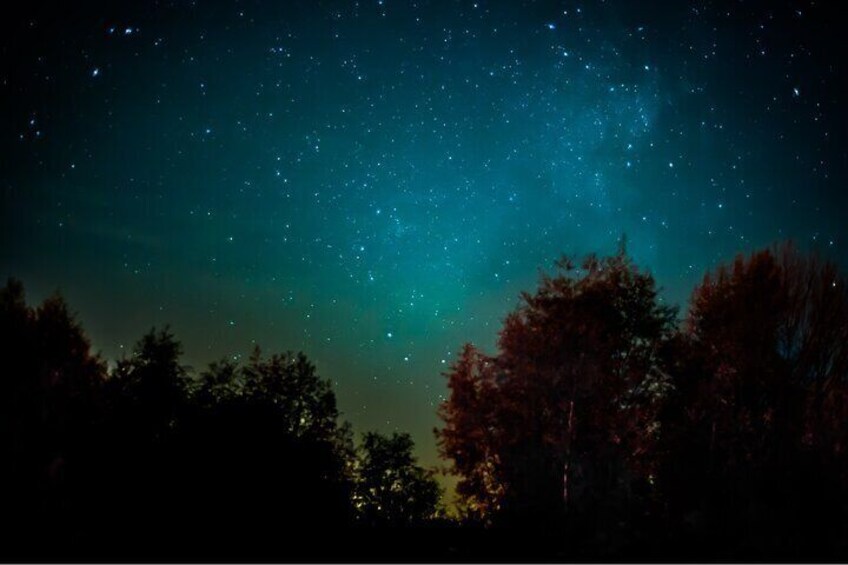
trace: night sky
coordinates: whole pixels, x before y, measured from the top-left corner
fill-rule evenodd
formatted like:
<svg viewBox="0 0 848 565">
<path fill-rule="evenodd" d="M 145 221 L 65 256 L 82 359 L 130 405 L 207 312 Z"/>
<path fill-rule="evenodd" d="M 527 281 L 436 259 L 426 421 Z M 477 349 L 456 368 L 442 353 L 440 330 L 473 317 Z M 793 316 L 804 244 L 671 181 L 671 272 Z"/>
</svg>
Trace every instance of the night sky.
<svg viewBox="0 0 848 565">
<path fill-rule="evenodd" d="M 169 323 L 186 348 L 186 363 L 198 369 L 220 356 L 244 357 L 256 342 L 269 350 L 304 350 L 334 383 L 342 412 L 358 430 L 411 431 L 425 464 L 437 463 L 432 428 L 437 425 L 436 407 L 446 391 L 442 375 L 465 340 L 491 351 L 502 319 L 561 253 L 613 252 L 622 233 L 635 260 L 656 275 L 666 301 L 683 305 L 704 271 L 739 253 L 790 237 L 848 265 L 845 73 L 843 60 L 844 18 L 819 2 L 532 2 L 367 0 L 359 2 L 121 2 L 58 6 L 34 2 L 21 14 L 4 13 L 2 27 L 1 274 L 22 278 L 33 302 L 59 288 L 77 312 L 96 349 L 114 361 L 153 325 Z"/>
</svg>

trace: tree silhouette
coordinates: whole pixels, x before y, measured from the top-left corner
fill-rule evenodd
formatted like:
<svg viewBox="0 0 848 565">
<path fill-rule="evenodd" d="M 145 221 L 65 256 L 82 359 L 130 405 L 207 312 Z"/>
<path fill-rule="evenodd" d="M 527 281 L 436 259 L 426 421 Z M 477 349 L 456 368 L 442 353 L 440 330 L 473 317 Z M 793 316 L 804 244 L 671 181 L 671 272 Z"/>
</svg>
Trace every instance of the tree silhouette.
<svg viewBox="0 0 848 565">
<path fill-rule="evenodd" d="M 288 353 L 263 358 L 257 347 L 244 367 L 225 361 L 212 364 L 203 374 L 192 395 L 191 411 L 177 431 L 170 460 L 177 463 L 183 503 L 181 512 L 199 536 L 210 539 L 219 554 L 238 556 L 273 553 L 275 546 L 280 559 L 295 558 L 308 548 L 309 538 L 300 533 L 306 530 L 337 534 L 351 519 L 349 466 L 345 441 L 348 426 L 339 425 L 335 397 L 328 380 L 321 379 L 305 355 Z"/>
<path fill-rule="evenodd" d="M 109 372 L 62 298 L 54 295 L 35 308 L 27 305 L 22 284 L 12 279 L 0 291 L 0 352 L 6 362 L 0 384 L 0 503 L 5 519 L 0 557 L 55 560 L 224 560 L 409 559 L 412 546 L 435 559 L 764 559 L 845 559 L 848 536 L 848 281 L 833 264 L 786 244 L 740 257 L 706 275 L 693 294 L 684 322 L 677 328 L 674 310 L 660 301 L 653 278 L 636 267 L 623 249 L 609 258 L 588 257 L 578 265 L 566 258 L 505 318 L 495 355 L 486 355 L 467 343 L 446 375 L 449 395 L 438 411 L 445 425 L 436 432 L 441 455 L 451 462 L 465 519 L 461 527 L 450 528 L 439 505 L 441 490 L 432 473 L 416 463 L 411 435 L 366 433 L 355 447 L 351 424 L 341 421 L 332 387 L 303 352 L 265 355 L 256 347 L 245 363 L 223 358 L 196 374 L 182 362 L 182 346 L 169 328 L 151 330 Z"/>
<path fill-rule="evenodd" d="M 188 369 L 180 364 L 180 358 L 183 352 L 181 344 L 167 326 L 158 332 L 154 328 L 144 335 L 135 346 L 131 357 L 120 360 L 112 374 L 112 383 L 119 389 L 118 393 L 124 402 L 123 411 L 132 411 L 134 417 L 144 420 L 150 428 L 143 433 L 149 433 L 151 439 L 158 438 L 174 427 L 180 411 L 186 400 Z"/>
<path fill-rule="evenodd" d="M 260 350 L 256 347 L 244 371 L 243 396 L 253 403 L 272 405 L 288 433 L 298 437 L 312 437 L 330 440 L 333 436 L 337 425 L 338 411 L 336 405 L 336 400 L 329 381 L 320 378 L 317 374 L 314 366 L 303 353 L 278 355 L 273 355 L 267 360 L 262 359 Z"/>
<path fill-rule="evenodd" d="M 761 556 L 767 551 L 804 555 L 823 550 L 821 542 L 809 546 L 813 539 L 837 538 L 835 528 L 840 527 L 840 505 L 846 494 L 846 378 L 848 374 L 848 295 L 845 281 L 832 263 L 824 262 L 814 255 L 804 256 L 791 243 L 736 258 L 730 266 L 720 266 L 714 274 L 707 274 L 693 295 L 686 322 L 681 370 L 675 381 L 677 392 L 666 413 L 666 466 L 660 478 L 678 523 L 686 516 L 706 538 L 717 536 L 737 542 L 727 546 Z"/>
<path fill-rule="evenodd" d="M 446 374 L 448 379 L 449 399 L 439 407 L 439 415 L 445 426 L 436 432 L 441 455 L 445 458 L 452 459 L 454 473 L 460 477 L 456 489 L 468 517 L 480 521 L 486 521 L 499 512 L 504 495 L 505 487 L 499 474 L 501 466 L 498 450 L 498 387 L 495 378 L 495 360 L 487 358 L 471 344 L 465 344 L 457 360 Z"/>
<path fill-rule="evenodd" d="M 91 352 L 89 340 L 61 297 L 55 294 L 36 308 L 27 307 L 22 283 L 11 278 L 0 292 L 0 353 L 6 366 L 0 384 L 0 443 L 3 447 L 3 463 L 0 467 L 0 498 L 7 525 L 8 544 L 22 546 L 33 542 L 33 533 L 45 534 L 67 542 L 74 518 L 68 510 L 75 503 L 75 493 L 69 484 L 80 471 L 85 441 L 100 416 L 102 399 L 98 391 L 105 374 L 105 364 Z"/>
<path fill-rule="evenodd" d="M 0 431 L 6 464 L 0 466 L 0 495 L 8 522 L 1 555 L 51 559 L 255 559 L 271 556 L 279 561 L 345 555 L 348 528 L 354 524 L 354 482 L 364 480 L 369 486 L 361 524 L 371 527 L 421 524 L 433 515 L 441 492 L 431 475 L 415 463 L 410 436 L 367 436 L 359 455 L 354 447 L 351 425 L 341 423 L 332 386 L 302 352 L 263 356 L 257 347 L 244 365 L 221 359 L 195 377 L 182 361 L 182 346 L 169 328 L 149 330 L 107 375 L 106 364 L 91 352 L 87 338 L 61 298 L 52 296 L 37 308 L 27 307 L 21 283 L 11 280 L 0 292 L 0 327 L 3 353 L 9 369 L 0 382 Z M 337 543 L 314 543 L 316 533 Z"/>
<path fill-rule="evenodd" d="M 438 434 L 443 455 L 453 460 L 455 471 L 461 475 L 459 492 L 480 509 L 495 509 L 526 525 L 543 524 L 569 510 L 596 521 L 606 506 L 625 499 L 640 469 L 636 463 L 650 447 L 659 402 L 669 383 L 663 368 L 662 349 L 673 332 L 674 310 L 660 304 L 652 277 L 637 270 L 622 248 L 616 256 L 600 259 L 590 255 L 578 269 L 569 259 L 561 260 L 557 276 L 544 276 L 535 294 L 523 293 L 521 306 L 507 317 L 500 335 L 498 356 L 488 358 L 467 347 L 448 375 L 451 395 L 440 411 L 446 425 Z"/>
<path fill-rule="evenodd" d="M 133 557 L 157 560 L 167 559 L 230 558 L 253 559 L 270 554 L 282 560 L 302 558 L 315 550 L 302 531 L 319 531 L 336 536 L 352 521 L 350 425 L 339 425 L 335 397 L 328 380 L 319 377 L 313 364 L 302 354 L 285 353 L 264 358 L 257 349 L 244 367 L 225 361 L 214 363 L 195 380 L 181 361 L 182 347 L 168 328 L 150 331 L 139 340 L 129 358 L 120 360 L 108 379 L 95 383 L 102 405 L 87 413 L 92 421 L 87 429 L 76 429 L 73 473 L 69 496 L 74 520 L 71 539 L 82 555 L 105 559 L 125 555 L 128 547 L 136 548 Z M 39 494 L 57 506 L 66 501 L 39 485 L 35 492 L 22 492 L 20 506 L 25 509 Z M 26 434 L 13 436 L 45 449 L 53 446 L 41 436 L 32 437 L 40 428 L 26 423 Z M 26 468 L 19 473 L 23 478 L 39 477 L 35 471 Z M 21 318 L 19 309 L 9 307 L 9 319 Z M 3 305 L 21 302 L 11 293 Z M 330 546 L 318 555 L 332 555 Z M 50 302 L 44 312 L 57 310 Z M 57 316 L 44 314 L 45 322 Z"/>
<path fill-rule="evenodd" d="M 406 433 L 393 433 L 390 437 L 373 432 L 364 434 L 359 454 L 357 480 L 354 500 L 360 521 L 370 525 L 405 526 L 419 524 L 435 516 L 441 492 L 438 484 L 430 472 L 417 465 L 413 452 L 414 444 L 410 435 Z"/>
</svg>

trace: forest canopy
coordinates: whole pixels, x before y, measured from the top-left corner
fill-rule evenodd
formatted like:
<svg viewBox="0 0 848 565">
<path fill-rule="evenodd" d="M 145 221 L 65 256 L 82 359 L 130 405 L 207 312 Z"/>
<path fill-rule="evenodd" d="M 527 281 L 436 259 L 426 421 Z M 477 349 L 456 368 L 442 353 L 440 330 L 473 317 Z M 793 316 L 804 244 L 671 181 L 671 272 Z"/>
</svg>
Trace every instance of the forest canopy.
<svg viewBox="0 0 848 565">
<path fill-rule="evenodd" d="M 588 257 L 579 264 L 563 258 L 555 275 L 543 277 L 536 292 L 523 294 L 520 306 L 507 316 L 500 333 L 497 353 L 489 356 L 468 343 L 446 376 L 450 395 L 439 411 L 445 425 L 437 431 L 441 452 L 459 478 L 457 490 L 468 516 L 490 524 L 552 532 L 569 543 L 590 546 L 589 554 L 628 555 L 637 548 L 652 547 L 653 555 L 668 555 L 671 547 L 688 546 L 692 555 L 731 558 L 845 555 L 848 416 L 848 285 L 834 264 L 786 244 L 744 255 L 706 275 L 694 291 L 682 323 L 677 323 L 674 310 L 661 301 L 652 275 L 638 269 L 623 249 L 607 258 Z"/>
<path fill-rule="evenodd" d="M 735 258 L 703 276 L 682 316 L 664 301 L 651 274 L 639 268 L 622 248 L 609 257 L 563 258 L 503 321 L 495 354 L 488 354 L 467 343 L 446 375 L 448 396 L 437 412 L 443 424 L 435 431 L 441 455 L 457 479 L 458 509 L 449 515 L 435 470 L 420 466 L 410 434 L 366 432 L 357 443 L 351 425 L 341 419 L 332 385 L 303 352 L 264 353 L 257 347 L 243 364 L 223 358 L 196 372 L 183 365 L 181 343 L 168 327 L 145 332 L 131 353 L 110 366 L 94 351 L 81 325 L 59 294 L 29 307 L 21 283 L 12 278 L 0 292 L 0 329 L 7 368 L 0 382 L 0 434 L 7 464 L 0 467 L 3 509 L 12 520 L 4 556 L 35 555 L 43 559 L 102 558 L 197 559 L 220 555 L 249 560 L 269 553 L 279 560 L 303 558 L 398 558 L 414 542 L 435 560 L 515 556 L 527 559 L 644 558 L 832 558 L 846 555 L 848 482 L 848 282 L 834 264 L 785 244 Z M 317 532 L 340 543 L 317 547 L 310 536 Z"/>
</svg>

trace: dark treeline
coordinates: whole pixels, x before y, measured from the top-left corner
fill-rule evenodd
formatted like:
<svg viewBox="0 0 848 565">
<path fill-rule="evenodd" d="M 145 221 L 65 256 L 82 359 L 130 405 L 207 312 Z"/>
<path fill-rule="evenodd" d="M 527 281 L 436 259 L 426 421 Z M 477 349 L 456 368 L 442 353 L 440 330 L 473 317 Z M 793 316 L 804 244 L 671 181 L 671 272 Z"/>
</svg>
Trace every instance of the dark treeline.
<svg viewBox="0 0 848 565">
<path fill-rule="evenodd" d="M 137 343 L 131 357 L 119 360 L 112 371 L 91 351 L 89 342 L 62 299 L 54 295 L 36 309 L 27 306 L 22 285 L 13 279 L 0 292 L 0 322 L 5 369 L 0 384 L 0 433 L 4 460 L 0 470 L 0 506 L 4 519 L 1 558 L 20 560 L 294 560 L 354 559 L 380 553 L 364 545 L 370 530 L 390 530 L 438 521 L 440 489 L 432 474 L 417 464 L 410 435 L 366 433 L 357 447 L 349 424 L 340 422 L 334 392 L 303 353 L 263 356 L 258 347 L 243 366 L 221 359 L 196 376 L 180 364 L 181 346 L 169 329 L 149 332 Z"/>
<path fill-rule="evenodd" d="M 458 477 L 458 515 L 447 519 L 434 475 L 417 464 L 410 435 L 366 433 L 356 442 L 350 425 L 341 420 L 332 388 L 303 353 L 265 355 L 257 348 L 242 365 L 223 359 L 196 373 L 181 365 L 181 344 L 167 328 L 143 335 L 130 356 L 107 368 L 60 296 L 51 297 L 38 307 L 27 306 L 22 285 L 12 279 L 0 293 L 0 342 L 5 366 L 0 383 L 0 504 L 4 518 L 2 558 L 27 560 L 448 561 L 625 560 L 845 560 L 848 555 L 848 283 L 832 264 L 784 245 L 739 258 L 703 278 L 682 318 L 660 299 L 653 278 L 634 265 L 623 249 L 611 257 L 562 262 L 504 321 L 496 354 L 488 355 L 467 344 L 447 375 L 450 395 L 438 412 L 444 425 L 436 431 L 441 453 Z"/>
<path fill-rule="evenodd" d="M 451 395 L 440 411 L 446 425 L 438 433 L 442 454 L 453 462 L 467 520 L 530 537 L 546 556 L 563 559 L 738 560 L 845 560 L 848 556 L 848 457 L 848 283 L 831 263 L 802 254 L 789 244 L 739 258 L 705 277 L 694 293 L 681 325 L 674 309 L 662 304 L 651 276 L 636 269 L 624 251 L 604 259 L 589 257 L 579 265 L 564 259 L 556 276 L 544 277 L 536 293 L 524 295 L 520 307 L 506 318 L 495 356 L 484 355 L 469 344 L 448 375 Z"/>
</svg>

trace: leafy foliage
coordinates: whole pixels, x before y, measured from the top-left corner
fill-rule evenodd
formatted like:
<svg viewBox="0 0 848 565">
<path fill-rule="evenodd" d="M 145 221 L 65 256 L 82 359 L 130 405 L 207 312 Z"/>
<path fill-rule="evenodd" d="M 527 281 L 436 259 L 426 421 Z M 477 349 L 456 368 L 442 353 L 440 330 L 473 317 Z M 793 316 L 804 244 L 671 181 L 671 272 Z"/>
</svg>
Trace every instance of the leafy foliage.
<svg viewBox="0 0 848 565">
<path fill-rule="evenodd" d="M 487 356 L 467 344 L 447 375 L 450 396 L 439 411 L 445 426 L 436 432 L 441 450 L 459 478 L 458 492 L 472 516 L 494 523 L 530 526 L 540 531 L 565 525 L 563 543 L 584 548 L 593 556 L 636 548 L 662 556 L 674 550 L 685 556 L 729 558 L 843 555 L 848 524 L 843 516 L 848 498 L 848 459 L 845 455 L 848 414 L 848 282 L 832 264 L 787 244 L 743 256 L 707 275 L 695 291 L 682 327 L 676 328 L 674 311 L 660 303 L 652 277 L 638 270 L 623 251 L 602 260 L 590 255 L 579 267 L 564 259 L 556 276 L 544 276 L 535 294 L 524 293 L 521 305 L 505 319 L 496 356 Z"/>
<path fill-rule="evenodd" d="M 27 548 L 42 547 L 39 558 L 102 560 L 131 557 L 135 559 L 251 559 L 271 554 L 278 559 L 324 556 L 397 558 L 381 549 L 406 547 L 413 532 L 439 532 L 442 551 L 432 555 L 503 558 L 508 543 L 529 553 L 510 557 L 585 558 L 835 559 L 848 553 L 848 425 L 848 281 L 833 264 L 787 244 L 739 257 L 706 276 L 694 292 L 682 325 L 659 297 L 653 278 L 635 266 L 623 249 L 609 258 L 588 257 L 578 265 L 566 258 L 505 319 L 494 356 L 466 344 L 446 375 L 449 395 L 440 408 L 439 450 L 457 476 L 463 529 L 453 529 L 445 519 L 436 474 L 418 465 L 410 435 L 366 433 L 355 447 L 351 425 L 341 421 L 331 384 L 302 352 L 264 355 L 257 347 L 244 364 L 223 358 L 196 374 L 182 363 L 182 346 L 169 328 L 150 330 L 110 372 L 61 297 L 54 295 L 37 307 L 27 306 L 22 284 L 12 279 L 0 291 L 0 352 L 7 364 L 0 382 L 0 437 L 4 458 L 0 471 L 0 501 L 8 521 L 3 555 L 24 555 Z M 346 543 L 313 545 L 314 533 Z M 390 529 L 392 534 L 376 541 L 367 536 Z"/>
<path fill-rule="evenodd" d="M 359 456 L 355 503 L 360 518 L 363 522 L 376 525 L 383 524 L 395 526 L 422 523 L 436 515 L 441 492 L 440 488 L 430 472 L 417 465 L 413 452 L 414 444 L 410 435 L 395 433 L 388 437 L 374 432 L 364 434 Z"/>
<path fill-rule="evenodd" d="M 557 276 L 544 276 L 536 293 L 522 295 L 522 305 L 507 317 L 500 335 L 498 356 L 488 358 L 467 345 L 447 377 L 451 395 L 440 411 L 446 425 L 438 433 L 443 454 L 453 460 L 455 471 L 461 475 L 459 493 L 481 512 L 509 515 L 526 523 L 528 517 L 549 519 L 571 508 L 597 509 L 614 491 L 630 488 L 630 482 L 643 470 L 638 467 L 651 447 L 657 404 L 670 384 L 663 368 L 662 349 L 673 330 L 674 310 L 659 304 L 653 278 L 637 270 L 624 251 L 603 260 L 590 255 L 578 269 L 569 259 L 560 262 Z"/>
<path fill-rule="evenodd" d="M 13 518 L 22 531 L 36 528 L 40 524 L 61 524 L 69 518 L 65 508 L 74 495 L 68 484 L 69 476 L 81 455 L 82 445 L 102 415 L 101 385 L 105 376 L 105 363 L 91 352 L 89 341 L 63 299 L 57 295 L 48 298 L 37 309 L 26 306 L 23 284 L 12 278 L 0 292 L 0 355 L 6 364 L 0 384 L 0 443 L 3 447 L 3 463 L 0 468 L 0 496 L 5 514 Z"/>
<path fill-rule="evenodd" d="M 289 352 L 264 356 L 257 347 L 244 365 L 225 359 L 211 364 L 196 377 L 182 362 L 182 346 L 169 328 L 152 329 L 139 340 L 129 357 L 119 360 L 111 372 L 91 351 L 87 338 L 61 298 L 52 296 L 36 309 L 27 307 L 21 283 L 11 280 L 0 293 L 0 319 L 4 358 L 16 360 L 2 380 L 0 433 L 9 465 L 0 466 L 3 510 L 15 518 L 6 551 L 29 547 L 48 537 L 58 553 L 38 553 L 47 559 L 80 556 L 99 559 L 127 557 L 126 548 L 135 548 L 132 558 L 252 558 L 270 553 L 282 558 L 308 555 L 311 532 L 341 535 L 354 522 L 353 499 L 357 480 L 375 480 L 376 468 L 392 478 L 387 489 L 376 483 L 380 501 L 369 507 L 367 524 L 419 524 L 433 514 L 440 492 L 430 474 L 414 464 L 410 436 L 367 436 L 360 466 L 349 423 L 341 423 L 331 382 L 321 377 L 305 354 Z M 327 545 L 321 555 L 335 555 L 336 548 Z M 191 541 L 203 539 L 202 548 Z"/>
<path fill-rule="evenodd" d="M 848 381 L 848 293 L 845 280 L 833 265 L 813 255 L 805 256 L 789 243 L 737 258 L 706 277 L 693 295 L 686 322 L 680 358 L 684 369 L 677 380 L 678 392 L 667 407 L 664 472 L 659 474 L 673 511 L 700 521 L 705 529 L 725 536 L 730 531 L 748 531 L 747 548 L 757 554 L 778 549 L 809 553 L 809 541 L 821 537 L 836 539 L 848 482 L 845 455 Z"/>
</svg>

